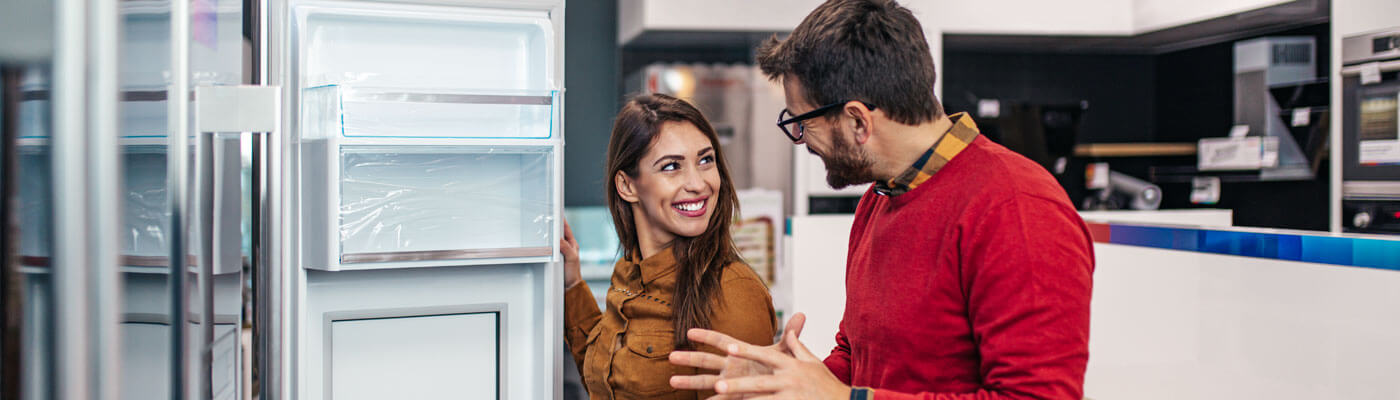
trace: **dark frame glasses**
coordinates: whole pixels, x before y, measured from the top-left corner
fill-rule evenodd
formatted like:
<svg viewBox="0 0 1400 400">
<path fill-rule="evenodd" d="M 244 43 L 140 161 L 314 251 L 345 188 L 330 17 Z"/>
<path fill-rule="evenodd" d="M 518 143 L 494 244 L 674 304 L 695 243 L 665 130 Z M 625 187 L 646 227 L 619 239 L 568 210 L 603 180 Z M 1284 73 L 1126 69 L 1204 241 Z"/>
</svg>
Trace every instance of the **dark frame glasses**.
<svg viewBox="0 0 1400 400">
<path fill-rule="evenodd" d="M 805 132 L 805 125 L 800 122 L 824 115 L 834 109 L 843 106 L 852 100 L 844 100 L 822 106 L 803 114 L 794 116 L 786 109 L 781 110 L 778 119 L 777 125 L 785 134 L 791 140 L 795 143 L 801 140 Z M 796 133 L 787 126 L 796 123 L 798 124 Z M 864 102 L 859 102 L 872 110 L 877 107 Z"/>
</svg>

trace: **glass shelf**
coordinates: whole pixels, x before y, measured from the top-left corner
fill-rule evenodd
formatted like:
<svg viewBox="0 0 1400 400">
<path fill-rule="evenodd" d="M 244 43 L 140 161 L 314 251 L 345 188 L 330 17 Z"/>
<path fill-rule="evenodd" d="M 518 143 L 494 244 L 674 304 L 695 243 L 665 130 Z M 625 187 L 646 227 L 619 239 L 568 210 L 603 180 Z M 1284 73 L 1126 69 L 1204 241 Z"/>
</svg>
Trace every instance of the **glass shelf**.
<svg viewBox="0 0 1400 400">
<path fill-rule="evenodd" d="M 334 137 L 357 138 L 384 138 L 509 139 L 547 139 L 553 136 L 552 118 L 557 97 L 557 91 L 441 90 L 413 90 L 327 85 L 305 89 L 303 93 L 306 122 L 303 138 L 310 140 L 328 139 Z"/>
</svg>

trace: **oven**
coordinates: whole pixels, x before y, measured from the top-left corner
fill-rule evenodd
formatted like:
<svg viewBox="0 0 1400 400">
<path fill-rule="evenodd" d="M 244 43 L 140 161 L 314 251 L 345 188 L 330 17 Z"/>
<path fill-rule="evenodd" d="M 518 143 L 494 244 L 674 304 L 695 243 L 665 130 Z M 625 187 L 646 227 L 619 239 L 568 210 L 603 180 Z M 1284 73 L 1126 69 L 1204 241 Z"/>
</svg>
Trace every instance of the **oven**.
<svg viewBox="0 0 1400 400">
<path fill-rule="evenodd" d="M 1392 29 L 1343 38 L 1343 55 L 1342 153 L 1342 225 L 1345 232 L 1392 234 L 1400 234 L 1400 76 L 1400 27 Z"/>
</svg>

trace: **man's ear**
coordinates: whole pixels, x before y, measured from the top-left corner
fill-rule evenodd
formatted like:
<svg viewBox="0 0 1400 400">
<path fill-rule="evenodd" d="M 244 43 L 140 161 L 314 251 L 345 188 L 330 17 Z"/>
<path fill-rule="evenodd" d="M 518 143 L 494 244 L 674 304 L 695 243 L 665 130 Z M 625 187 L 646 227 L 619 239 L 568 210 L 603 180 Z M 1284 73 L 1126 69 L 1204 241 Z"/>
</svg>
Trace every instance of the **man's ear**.
<svg viewBox="0 0 1400 400">
<path fill-rule="evenodd" d="M 873 127 L 873 111 L 858 101 L 851 101 L 846 103 L 843 109 L 843 113 L 849 117 L 848 127 L 854 137 L 855 143 L 860 144 L 864 144 L 870 139 Z"/>
<path fill-rule="evenodd" d="M 622 171 L 618 171 L 614 178 L 618 194 L 625 201 L 631 203 L 637 203 L 639 199 L 633 180 Z"/>
</svg>

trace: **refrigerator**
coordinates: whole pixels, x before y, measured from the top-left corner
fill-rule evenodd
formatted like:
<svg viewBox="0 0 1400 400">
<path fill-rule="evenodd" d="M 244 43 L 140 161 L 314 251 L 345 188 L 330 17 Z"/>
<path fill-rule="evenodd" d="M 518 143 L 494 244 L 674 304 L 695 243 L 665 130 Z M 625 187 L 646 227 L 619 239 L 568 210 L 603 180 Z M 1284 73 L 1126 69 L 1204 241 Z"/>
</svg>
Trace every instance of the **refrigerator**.
<svg viewBox="0 0 1400 400">
<path fill-rule="evenodd" d="M 296 0 L 58 1 L 35 23 L 54 26 L 17 39 L 46 45 L 37 57 L 0 46 L 5 75 L 3 222 L 8 226 L 0 287 L 20 297 L 4 304 L 6 323 L 0 350 L 0 397 L 150 399 L 560 398 L 562 354 L 562 270 L 557 244 L 562 232 L 564 2 L 560 0 L 300 1 Z"/>
</svg>

